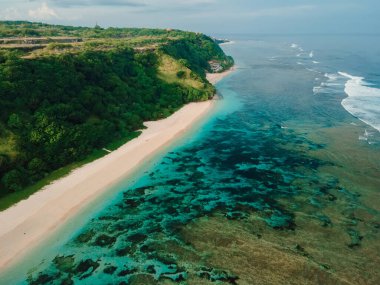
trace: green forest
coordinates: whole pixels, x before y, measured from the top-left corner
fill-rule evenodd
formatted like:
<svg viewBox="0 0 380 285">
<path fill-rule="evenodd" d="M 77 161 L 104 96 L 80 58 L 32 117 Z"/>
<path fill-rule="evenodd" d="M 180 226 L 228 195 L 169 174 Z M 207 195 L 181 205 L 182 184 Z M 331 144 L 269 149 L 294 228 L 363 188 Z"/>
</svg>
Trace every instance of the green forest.
<svg viewBox="0 0 380 285">
<path fill-rule="evenodd" d="M 0 22 L 0 201 L 13 193 L 21 193 L 58 170 L 101 154 L 104 147 L 115 147 L 138 135 L 137 131 L 143 128 L 143 121 L 160 119 L 168 116 L 188 102 L 211 99 L 215 93 L 214 87 L 206 80 L 205 73 L 211 71 L 209 61 L 216 60 L 226 69 L 233 65 L 233 59 L 227 56 L 213 39 L 202 34 L 172 30 L 103 28 L 98 27 L 90 28 L 54 26 L 39 23 L 21 22 Z M 22 198 L 27 195 L 17 195 Z"/>
</svg>

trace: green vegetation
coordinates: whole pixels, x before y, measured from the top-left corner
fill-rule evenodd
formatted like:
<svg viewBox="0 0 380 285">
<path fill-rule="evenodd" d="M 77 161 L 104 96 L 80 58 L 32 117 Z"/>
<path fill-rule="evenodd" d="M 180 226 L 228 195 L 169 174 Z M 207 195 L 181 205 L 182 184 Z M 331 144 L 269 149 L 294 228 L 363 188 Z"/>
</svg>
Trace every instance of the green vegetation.
<svg viewBox="0 0 380 285">
<path fill-rule="evenodd" d="M 175 30 L 78 28 L 25 22 L 0 22 L 0 210 L 27 196 L 54 180 L 66 174 L 76 167 L 104 155 L 102 148 L 115 149 L 136 135 L 136 130 L 143 128 L 143 121 L 160 119 L 169 115 L 188 102 L 207 100 L 215 94 L 215 88 L 205 80 L 205 71 L 211 71 L 209 61 L 218 61 L 225 69 L 233 64 L 232 58 L 226 56 L 217 44 L 205 35 Z"/>
</svg>

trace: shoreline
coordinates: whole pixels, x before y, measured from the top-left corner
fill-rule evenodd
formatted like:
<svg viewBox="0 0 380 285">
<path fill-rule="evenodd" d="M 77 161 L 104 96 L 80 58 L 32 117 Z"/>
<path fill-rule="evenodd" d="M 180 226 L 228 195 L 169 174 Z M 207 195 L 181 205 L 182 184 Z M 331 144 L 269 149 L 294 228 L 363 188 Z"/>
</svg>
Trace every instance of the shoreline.
<svg viewBox="0 0 380 285">
<path fill-rule="evenodd" d="M 215 100 L 201 102 L 189 103 L 167 118 L 157 121 L 144 122 L 146 127 L 138 137 L 128 142 L 116 150 L 103 157 L 76 169 L 66 176 L 48 185 L 25 200 L 21 201 L 0 213 L 0 272 L 12 266 L 36 246 L 40 244 L 60 228 L 60 226 L 79 213 L 81 209 L 93 201 L 111 187 L 127 177 L 150 157 L 156 154 L 163 148 L 182 136 L 197 122 L 203 118 L 215 105 Z M 215 84 L 234 71 L 233 67 L 225 72 L 214 74 L 207 74 L 207 78 L 211 84 Z"/>
<path fill-rule="evenodd" d="M 207 73 L 206 77 L 209 82 L 214 85 L 218 83 L 221 80 L 227 76 L 237 70 L 235 65 L 229 69 L 220 73 Z"/>
</svg>

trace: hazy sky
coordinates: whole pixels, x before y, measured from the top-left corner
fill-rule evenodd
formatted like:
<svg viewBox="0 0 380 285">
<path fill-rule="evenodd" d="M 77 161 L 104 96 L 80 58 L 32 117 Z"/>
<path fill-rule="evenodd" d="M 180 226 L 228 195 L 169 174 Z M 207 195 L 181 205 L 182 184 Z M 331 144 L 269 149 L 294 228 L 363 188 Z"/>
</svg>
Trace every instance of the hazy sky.
<svg viewBox="0 0 380 285">
<path fill-rule="evenodd" d="M 0 0 L 0 20 L 21 20 L 40 21 L 49 23 L 88 26 L 93 26 L 97 23 L 103 27 L 115 26 L 122 27 L 168 27 L 210 33 L 348 33 L 380 33 L 380 18 L 378 14 L 380 10 L 380 0 L 374 0 Z"/>
</svg>

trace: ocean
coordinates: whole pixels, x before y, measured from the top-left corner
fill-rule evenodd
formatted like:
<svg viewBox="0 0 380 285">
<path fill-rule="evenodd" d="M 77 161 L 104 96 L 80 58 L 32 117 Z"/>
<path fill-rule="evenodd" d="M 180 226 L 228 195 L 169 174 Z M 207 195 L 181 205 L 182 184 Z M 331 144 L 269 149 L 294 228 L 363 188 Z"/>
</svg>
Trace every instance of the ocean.
<svg viewBox="0 0 380 285">
<path fill-rule="evenodd" d="M 303 284 L 380 284 L 380 202 L 380 47 L 378 35 L 326 35 L 304 36 L 228 35 L 235 42 L 222 46 L 226 53 L 234 57 L 238 70 L 217 85 L 220 98 L 211 114 L 181 139 L 141 167 L 138 172 L 115 187 L 85 210 L 82 214 L 24 260 L 0 276 L 0 284 Z"/>
</svg>

